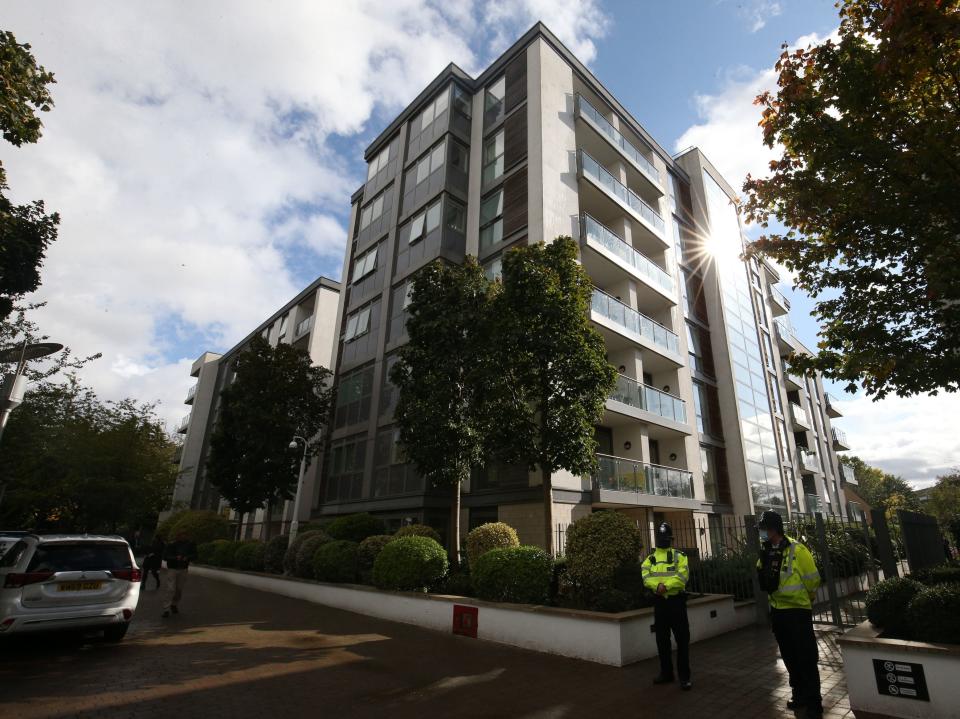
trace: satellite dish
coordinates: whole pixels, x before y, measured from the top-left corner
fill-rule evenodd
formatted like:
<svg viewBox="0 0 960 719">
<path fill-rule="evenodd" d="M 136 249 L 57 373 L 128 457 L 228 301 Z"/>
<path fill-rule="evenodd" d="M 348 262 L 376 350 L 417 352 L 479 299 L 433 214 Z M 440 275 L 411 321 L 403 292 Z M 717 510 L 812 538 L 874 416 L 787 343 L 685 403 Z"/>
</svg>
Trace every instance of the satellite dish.
<svg viewBox="0 0 960 719">
<path fill-rule="evenodd" d="M 32 360 L 47 356 L 63 349 L 63 344 L 46 342 L 44 343 L 36 343 L 25 346 L 13 347 L 0 351 L 0 362 L 19 362 L 21 357 L 25 360 Z"/>
</svg>

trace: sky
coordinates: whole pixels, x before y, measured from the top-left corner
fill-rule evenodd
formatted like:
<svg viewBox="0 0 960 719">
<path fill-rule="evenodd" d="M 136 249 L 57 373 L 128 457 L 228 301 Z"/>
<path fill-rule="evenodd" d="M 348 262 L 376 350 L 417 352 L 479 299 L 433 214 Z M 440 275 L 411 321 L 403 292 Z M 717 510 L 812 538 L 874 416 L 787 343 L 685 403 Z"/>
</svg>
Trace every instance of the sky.
<svg viewBox="0 0 960 719">
<path fill-rule="evenodd" d="M 579 57 L 670 153 L 697 144 L 737 189 L 747 173 L 763 174 L 771 154 L 761 143 L 753 97 L 776 84 L 772 68 L 783 42 L 799 47 L 829 36 L 839 24 L 832 0 L 652 0 L 616 2 L 612 0 L 306 0 L 185 2 L 5 0 L 2 26 L 30 44 L 39 62 L 56 75 L 53 112 L 44 114 L 44 136 L 37 145 L 16 148 L 0 142 L 0 153 L 15 202 L 41 198 L 61 215 L 59 238 L 50 249 L 42 272 L 43 286 L 29 299 L 48 303 L 32 316 L 51 339 L 69 345 L 77 355 L 104 354 L 82 370 L 82 378 L 105 399 L 130 398 L 157 403 L 157 412 L 172 431 L 190 408 L 182 404 L 190 385 L 189 366 L 203 351 L 226 351 L 319 275 L 340 279 L 350 195 L 365 180 L 364 148 L 408 102 L 451 61 L 475 76 L 535 22 L 540 19 Z M 833 388 L 845 418 L 837 421 L 861 459 L 923 487 L 960 463 L 960 433 L 955 432 L 960 396 L 890 398 L 877 402 Z M 787 286 L 795 328 L 807 347 L 817 346 L 811 299 Z"/>
</svg>

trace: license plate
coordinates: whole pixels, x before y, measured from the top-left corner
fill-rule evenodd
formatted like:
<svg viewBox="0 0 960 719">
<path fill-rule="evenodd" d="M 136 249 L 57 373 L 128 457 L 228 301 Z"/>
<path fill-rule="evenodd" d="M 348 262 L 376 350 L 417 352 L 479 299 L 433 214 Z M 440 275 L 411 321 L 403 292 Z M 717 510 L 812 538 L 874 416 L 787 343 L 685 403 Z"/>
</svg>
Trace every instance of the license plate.
<svg viewBox="0 0 960 719">
<path fill-rule="evenodd" d="M 63 582 L 58 585 L 58 591 L 62 592 L 67 591 L 88 591 L 97 590 L 102 587 L 102 582 L 98 581 L 88 581 L 86 582 Z"/>
</svg>

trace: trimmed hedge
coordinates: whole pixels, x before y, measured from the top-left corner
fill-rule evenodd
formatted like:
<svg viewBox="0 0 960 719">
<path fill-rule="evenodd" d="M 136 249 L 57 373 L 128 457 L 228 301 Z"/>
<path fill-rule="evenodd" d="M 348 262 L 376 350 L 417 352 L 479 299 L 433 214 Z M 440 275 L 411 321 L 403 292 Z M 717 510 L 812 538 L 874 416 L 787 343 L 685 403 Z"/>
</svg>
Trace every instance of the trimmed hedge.
<svg viewBox="0 0 960 719">
<path fill-rule="evenodd" d="M 234 561 L 235 567 L 240 570 L 262 572 L 264 569 L 264 564 L 266 549 L 266 545 L 259 541 L 249 541 L 241 543 L 235 552 Z"/>
<path fill-rule="evenodd" d="M 319 548 L 326 543 L 333 541 L 327 534 L 319 531 L 309 537 L 296 548 L 296 554 L 293 571 L 293 575 L 299 578 L 309 579 L 314 577 L 313 559 L 316 553 Z"/>
<path fill-rule="evenodd" d="M 376 586 L 385 589 L 424 591 L 438 582 L 448 571 L 448 559 L 445 551 L 439 543 L 427 537 L 410 536 L 400 538 L 386 545 L 378 555 L 373 565 L 373 580 Z"/>
<path fill-rule="evenodd" d="M 322 543 L 313 555 L 312 565 L 314 578 L 320 581 L 350 583 L 356 582 L 358 558 L 358 543 L 347 540 L 330 540 Z"/>
<path fill-rule="evenodd" d="M 437 593 L 468 597 L 472 597 L 476 596 L 471 575 L 462 571 L 454 572 L 445 577 L 440 585 L 434 589 Z"/>
<path fill-rule="evenodd" d="M 494 549 L 500 548 L 519 547 L 519 541 L 516 531 L 506 523 L 500 522 L 494 522 L 482 525 L 469 532 L 466 541 L 466 550 L 470 567 L 476 567 L 478 561 L 482 555 Z"/>
<path fill-rule="evenodd" d="M 283 574 L 284 570 L 284 560 L 286 552 L 288 548 L 289 538 L 287 535 L 279 535 L 270 539 L 265 546 L 264 563 L 264 571 L 275 574 Z"/>
<path fill-rule="evenodd" d="M 615 577 L 621 566 L 639 563 L 641 545 L 641 533 L 632 520 L 619 513 L 611 511 L 599 511 L 583 517 L 569 526 L 566 537 L 567 576 L 581 594 L 581 599 L 589 605 L 604 590 L 615 588 Z"/>
<path fill-rule="evenodd" d="M 298 533 L 292 543 L 289 543 L 283 559 L 283 567 L 284 573 L 294 575 L 296 572 L 296 562 L 299 549 L 307 540 L 315 536 L 320 535 L 327 537 L 325 533 L 318 530 L 312 530 L 306 532 Z"/>
<path fill-rule="evenodd" d="M 442 544 L 441 538 L 438 532 L 430 526 L 422 524 L 412 524 L 400 528 L 394 535 L 395 539 L 410 536 L 416 536 L 427 537 L 435 541 L 439 544 Z"/>
<path fill-rule="evenodd" d="M 692 566 L 688 591 L 698 593 L 733 594 L 736 602 L 754 599 L 754 586 L 753 579 L 756 573 L 756 554 L 745 550 L 733 553 L 727 556 L 717 556 L 701 559 L 696 567 Z"/>
<path fill-rule="evenodd" d="M 242 543 L 237 541 L 227 540 L 219 540 L 214 542 L 213 564 L 218 567 L 231 568 L 235 567 L 235 560 L 236 554 Z"/>
<path fill-rule="evenodd" d="M 924 589 L 923 585 L 912 579 L 898 577 L 881 581 L 869 590 L 866 596 L 865 605 L 868 620 L 874 625 L 888 632 L 898 634 L 905 632 L 908 628 L 907 615 L 907 608 L 911 601 Z"/>
<path fill-rule="evenodd" d="M 960 584 L 950 582 L 938 584 L 925 588 L 910 601 L 907 610 L 910 639 L 929 642 L 934 642 L 960 644 Z"/>
<path fill-rule="evenodd" d="M 158 524 L 155 535 L 166 542 L 170 542 L 173 538 L 169 533 L 175 525 L 182 517 L 191 511 L 183 509 L 174 512 Z"/>
<path fill-rule="evenodd" d="M 944 565 L 920 570 L 911 574 L 910 577 L 928 586 L 947 583 L 960 583 L 960 567 L 954 567 Z"/>
<path fill-rule="evenodd" d="M 230 525 L 226 518 L 212 511 L 189 511 L 183 513 L 167 532 L 168 537 L 166 541 L 175 541 L 177 535 L 182 532 L 186 534 L 187 538 L 199 545 L 219 539 L 229 539 L 232 533 Z"/>
<path fill-rule="evenodd" d="M 358 552 L 358 566 L 361 571 L 372 571 L 376 558 L 385 546 L 397 538 L 392 535 L 383 535 L 381 534 L 368 537 L 359 543 Z"/>
<path fill-rule="evenodd" d="M 202 564 L 213 565 L 217 546 L 217 542 L 216 541 L 200 544 L 197 548 L 198 557 L 197 561 Z M 228 540 L 216 540 L 222 542 L 227 541 Z"/>
<path fill-rule="evenodd" d="M 530 546 L 519 546 L 493 549 L 481 555 L 473 566 L 473 586 L 479 598 L 491 601 L 509 602 L 531 604 L 543 604 L 548 601 L 553 570 L 553 562 L 549 555 L 541 548 Z"/>
<path fill-rule="evenodd" d="M 367 513 L 359 513 L 336 518 L 324 530 L 333 540 L 344 540 L 358 543 L 371 536 L 385 534 L 385 525 L 380 519 Z"/>
</svg>

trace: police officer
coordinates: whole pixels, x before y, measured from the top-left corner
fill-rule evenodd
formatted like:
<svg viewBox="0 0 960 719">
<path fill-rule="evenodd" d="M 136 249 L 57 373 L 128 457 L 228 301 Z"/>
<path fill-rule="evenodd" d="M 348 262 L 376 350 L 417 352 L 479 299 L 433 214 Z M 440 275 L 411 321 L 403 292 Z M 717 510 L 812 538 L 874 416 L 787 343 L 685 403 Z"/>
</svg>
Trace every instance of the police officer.
<svg viewBox="0 0 960 719">
<path fill-rule="evenodd" d="M 807 718 L 820 718 L 823 714 L 818 667 L 818 650 L 812 622 L 812 603 L 821 580 L 810 551 L 796 540 L 785 536 L 782 517 L 774 511 L 764 511 L 758 523 L 762 554 L 757 564 L 760 588 L 768 592 L 772 627 L 781 655 L 789 674 L 792 698 L 787 705 L 788 709 L 805 708 Z"/>
<path fill-rule="evenodd" d="M 661 667 L 659 675 L 652 681 L 656 685 L 674 681 L 670 636 L 672 631 L 677 644 L 677 671 L 682 689 L 688 690 L 692 687 L 689 660 L 689 628 L 686 605 L 686 585 L 689 575 L 687 557 L 681 552 L 671 548 L 673 537 L 671 525 L 665 521 L 657 528 L 655 540 L 656 549 L 642 562 L 642 575 L 645 586 L 655 593 L 654 614 L 656 640 Z"/>
</svg>

